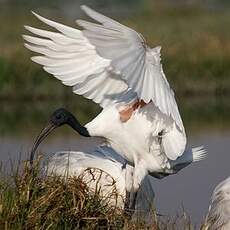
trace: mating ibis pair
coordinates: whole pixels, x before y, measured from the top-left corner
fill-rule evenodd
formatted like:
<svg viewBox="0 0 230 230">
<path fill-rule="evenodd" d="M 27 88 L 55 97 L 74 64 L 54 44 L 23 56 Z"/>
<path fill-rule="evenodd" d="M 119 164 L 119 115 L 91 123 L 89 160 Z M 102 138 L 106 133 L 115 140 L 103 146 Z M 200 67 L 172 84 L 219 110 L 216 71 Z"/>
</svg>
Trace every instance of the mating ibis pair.
<svg viewBox="0 0 230 230">
<path fill-rule="evenodd" d="M 159 178 L 174 174 L 186 166 L 193 162 L 201 160 L 207 155 L 203 147 L 194 148 L 186 151 L 186 136 L 184 128 L 173 92 L 166 78 L 162 68 L 160 54 L 160 47 L 150 48 L 146 43 L 142 35 L 130 28 L 93 10 L 86 6 L 80 7 L 95 23 L 82 20 L 75 21 L 84 30 L 81 30 L 60 24 L 33 13 L 39 20 L 56 30 L 55 32 L 24 26 L 34 35 L 24 35 L 25 45 L 28 49 L 41 55 L 32 57 L 33 61 L 43 66 L 44 70 L 61 80 L 64 85 L 71 86 L 74 93 L 81 95 L 96 102 L 103 108 L 102 112 L 83 127 L 72 113 L 62 108 L 54 112 L 50 119 L 49 125 L 41 132 L 34 145 L 31 155 L 31 164 L 36 149 L 42 140 L 54 129 L 65 124 L 70 126 L 81 135 L 88 137 L 96 136 L 104 139 L 104 149 L 99 148 L 99 154 L 90 153 L 95 156 L 88 159 L 88 153 L 71 153 L 70 163 L 73 170 L 81 167 L 81 161 L 73 158 L 84 159 L 84 168 L 92 167 L 104 170 L 118 181 L 120 177 L 124 181 L 122 189 L 128 194 L 132 192 L 136 194 L 144 179 L 148 175 Z M 122 164 L 113 156 L 118 153 L 124 160 Z M 137 198 L 134 194 L 134 199 L 128 206 L 134 209 Z M 53 160 L 57 159 L 59 155 L 55 155 Z M 124 168 L 126 173 L 121 173 Z"/>
</svg>

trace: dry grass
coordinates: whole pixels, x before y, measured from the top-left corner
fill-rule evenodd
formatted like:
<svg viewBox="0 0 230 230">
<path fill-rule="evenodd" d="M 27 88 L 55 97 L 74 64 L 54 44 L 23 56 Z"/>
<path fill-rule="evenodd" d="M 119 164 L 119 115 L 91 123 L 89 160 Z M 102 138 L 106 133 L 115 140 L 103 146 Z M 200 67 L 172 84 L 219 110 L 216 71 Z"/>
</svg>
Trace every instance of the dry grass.
<svg viewBox="0 0 230 230">
<path fill-rule="evenodd" d="M 111 206 L 108 202 L 112 195 L 114 199 L 114 192 L 105 197 L 100 197 L 100 188 L 95 189 L 93 193 L 83 181 L 84 174 L 79 177 L 68 177 L 48 176 L 40 172 L 38 161 L 32 171 L 26 161 L 22 167 L 17 169 L 17 171 L 14 175 L 13 180 L 7 181 L 2 176 L 0 190 L 1 190 L 0 203 L 0 229 L 123 229 L 139 229 L 142 223 L 134 224 L 129 221 L 129 217 L 115 205 Z"/>
<path fill-rule="evenodd" d="M 0 229 L 47 229 L 97 229 L 98 227 L 107 229 L 112 227 L 118 229 L 122 228 L 124 224 L 123 217 L 123 213 L 115 207 L 109 206 L 105 198 L 100 197 L 98 191 L 90 192 L 87 186 L 80 177 L 69 177 L 67 178 L 55 176 L 45 176 L 41 174 L 37 166 L 31 171 L 27 163 L 25 163 L 22 170 L 19 170 L 14 177 L 14 183 L 8 183 L 2 181 L 0 203 Z"/>
<path fill-rule="evenodd" d="M 100 189 L 96 189 L 92 192 L 82 178 L 84 174 L 79 177 L 69 177 L 47 176 L 39 170 L 39 161 L 37 161 L 33 170 L 30 170 L 28 162 L 24 162 L 16 171 L 11 179 L 3 175 L 0 180 L 0 229 L 92 229 L 125 229 L 130 230 L 139 229 L 168 230 L 185 229 L 190 230 L 194 229 L 189 218 L 184 213 L 173 218 L 159 217 L 157 226 L 154 222 L 151 224 L 147 224 L 141 219 L 135 222 L 131 221 L 129 215 L 114 205 L 109 204 L 110 193 L 107 197 L 100 197 Z"/>
</svg>

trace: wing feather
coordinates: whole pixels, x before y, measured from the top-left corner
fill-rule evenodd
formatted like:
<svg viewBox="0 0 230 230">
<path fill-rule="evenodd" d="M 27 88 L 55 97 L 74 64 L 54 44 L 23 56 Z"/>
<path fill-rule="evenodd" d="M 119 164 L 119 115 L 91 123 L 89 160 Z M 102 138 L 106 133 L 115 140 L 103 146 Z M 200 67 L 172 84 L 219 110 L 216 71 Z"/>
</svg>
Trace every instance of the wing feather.
<svg viewBox="0 0 230 230">
<path fill-rule="evenodd" d="M 104 37 L 104 36 L 108 36 L 109 38 L 116 39 L 117 36 L 118 38 L 123 35 L 122 34 L 120 30 L 112 29 L 111 31 L 111 28 L 94 23 L 83 20 L 76 20 L 77 24 L 83 27 L 92 32 L 98 33 Z"/>
<path fill-rule="evenodd" d="M 38 35 L 42 37 L 48 38 L 54 41 L 59 44 L 63 45 L 67 45 L 76 43 L 76 39 L 74 39 L 67 37 L 62 34 L 55 32 L 54 32 L 43 30 L 28 26 L 24 26 L 26 30 L 27 30 L 34 34 Z"/>
<path fill-rule="evenodd" d="M 83 40 L 83 41 L 87 41 L 87 39 L 85 38 L 80 30 L 67 26 L 56 22 L 52 21 L 41 16 L 32 11 L 33 14 L 41 21 L 50 26 L 54 28 L 63 34 L 70 38 L 77 39 L 78 41 Z M 90 44 L 91 43 L 87 44 L 90 45 Z"/>
<path fill-rule="evenodd" d="M 80 30 L 72 28 L 50 20 L 33 13 L 36 17 L 46 24 L 56 29 L 59 32 L 53 32 L 36 28 L 29 26 L 24 27 L 35 36 L 27 35 L 22 36 L 26 40 L 25 47 L 44 56 L 35 56 L 30 59 L 43 66 L 44 70 L 53 75 L 65 85 L 73 87 L 73 92 L 84 96 L 98 103 L 103 107 L 112 104 L 121 99 L 127 90 L 128 86 L 125 81 L 110 71 L 111 67 L 110 65 L 111 61 L 102 57 L 97 54 L 96 49 L 83 34 Z M 109 44 L 120 49 L 125 47 L 128 45 L 125 45 L 117 39 L 112 39 L 114 40 Z M 109 36 L 108 31 L 98 25 L 98 29 L 106 35 Z M 114 32 L 112 36 L 119 32 Z"/>
<path fill-rule="evenodd" d="M 170 87 L 162 69 L 160 61 L 160 47 L 158 47 L 151 49 L 147 46 L 142 36 L 133 30 L 93 10 L 86 6 L 81 6 L 82 10 L 90 17 L 101 24 L 91 23 L 81 20 L 76 22 L 85 29 L 83 33 L 96 48 L 97 52 L 103 57 L 112 60 L 111 64 L 116 72 L 120 72 L 122 77 L 134 91 L 138 94 L 139 98 L 143 100 L 147 103 L 151 101 L 165 114 L 173 118 L 181 131 L 184 132 L 184 128 L 179 113 L 176 102 L 174 98 L 174 94 Z M 111 53 L 108 47 L 114 38 L 120 39 L 120 43 L 127 44 L 126 50 L 116 49 Z M 139 74 L 128 74 L 129 69 L 136 70 L 136 68 L 132 68 L 133 65 L 140 65 L 144 60 L 144 64 L 142 68 L 146 68 L 146 70 L 137 72 Z M 111 35 L 113 33 L 113 39 L 108 36 L 109 30 Z M 102 46 L 99 42 L 104 41 Z M 150 82 L 153 84 L 149 87 Z M 142 86 L 139 85 L 141 81 Z M 138 59 L 140 56 L 143 58 Z"/>
<path fill-rule="evenodd" d="M 68 53 L 65 51 L 54 51 L 46 47 L 41 46 L 31 45 L 27 43 L 24 44 L 26 48 L 34 52 L 44 55 L 44 56 L 56 59 L 76 58 L 81 57 L 83 55 L 87 55 L 92 53 L 92 51 L 91 50 L 87 51 L 89 50 L 79 53 Z"/>
</svg>

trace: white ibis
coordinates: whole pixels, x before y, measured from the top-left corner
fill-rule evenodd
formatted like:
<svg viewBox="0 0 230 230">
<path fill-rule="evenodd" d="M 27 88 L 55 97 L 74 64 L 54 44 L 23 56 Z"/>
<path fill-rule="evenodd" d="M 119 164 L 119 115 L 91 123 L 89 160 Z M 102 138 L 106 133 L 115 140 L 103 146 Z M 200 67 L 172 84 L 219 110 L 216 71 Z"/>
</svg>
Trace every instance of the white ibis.
<svg viewBox="0 0 230 230">
<path fill-rule="evenodd" d="M 229 230 L 230 228 L 230 177 L 229 177 L 223 181 L 219 184 L 217 186 L 213 192 L 210 203 L 209 210 L 208 214 L 207 214 L 205 223 L 202 229 L 203 230 Z"/>
<path fill-rule="evenodd" d="M 56 153 L 48 159 L 47 170 L 48 175 L 69 176 L 80 176 L 90 189 L 88 190 L 94 193 L 96 189 L 100 194 L 104 201 L 108 203 L 108 205 L 115 207 L 123 211 L 127 200 L 133 199 L 132 193 L 127 193 L 126 188 L 126 184 L 131 182 L 131 177 L 132 167 L 118 154 L 111 148 L 106 146 L 101 146 L 87 152 L 75 151 L 62 151 Z M 154 199 L 154 191 L 150 176 L 146 176 L 142 182 L 138 191 L 135 207 L 135 211 L 132 217 L 144 218 L 148 223 L 153 217 L 154 211 L 154 207 L 153 203 Z"/>
<path fill-rule="evenodd" d="M 206 155 L 206 151 L 201 147 L 185 151 L 187 141 L 185 131 L 173 92 L 164 74 L 160 60 L 160 47 L 152 48 L 148 47 L 142 35 L 131 29 L 85 6 L 80 8 L 92 19 L 97 22 L 90 22 L 82 20 L 77 20 L 77 24 L 84 28 L 81 30 L 60 24 L 33 13 L 41 21 L 56 30 L 55 32 L 24 26 L 35 36 L 27 35 L 23 36 L 26 42 L 25 46 L 29 49 L 42 55 L 31 57 L 33 61 L 42 65 L 45 70 L 68 86 L 72 86 L 74 93 L 81 95 L 101 105 L 103 109 L 101 113 L 83 127 L 71 114 L 64 110 L 60 110 L 51 121 L 51 125 L 42 132 L 46 136 L 53 128 L 67 123 L 84 136 L 97 136 L 104 137 L 106 145 L 111 147 L 128 161 L 133 167 L 133 177 L 131 185 L 127 185 L 127 191 L 137 191 L 142 181 L 147 174 L 154 175 L 166 175 L 175 173 L 192 162 L 203 159 Z M 38 138 L 36 147 L 42 138 Z"/>
</svg>

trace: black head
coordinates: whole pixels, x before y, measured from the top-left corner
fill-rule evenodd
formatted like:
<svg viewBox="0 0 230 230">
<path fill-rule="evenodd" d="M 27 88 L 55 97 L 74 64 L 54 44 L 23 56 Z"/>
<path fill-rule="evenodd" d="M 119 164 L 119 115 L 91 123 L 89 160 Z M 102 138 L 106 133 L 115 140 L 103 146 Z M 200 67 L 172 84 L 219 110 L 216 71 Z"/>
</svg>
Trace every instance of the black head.
<svg viewBox="0 0 230 230">
<path fill-rule="evenodd" d="M 90 136 L 87 129 L 78 122 L 78 121 L 70 112 L 63 108 L 59 108 L 61 109 L 58 109 L 54 112 L 53 113 L 50 118 L 49 121 L 48 125 L 43 129 L 36 139 L 36 140 L 33 146 L 30 157 L 30 161 L 31 165 L 33 164 L 33 160 L 35 152 L 40 143 L 55 129 L 63 125 L 67 124 L 80 134 L 86 137 L 90 137 Z"/>
<path fill-rule="evenodd" d="M 58 109 L 54 112 L 53 113 L 50 118 L 50 123 L 51 123 L 57 127 L 64 125 L 64 124 L 68 124 L 72 118 L 73 116 L 72 114 L 65 109 L 64 108 L 60 108 Z"/>
</svg>

